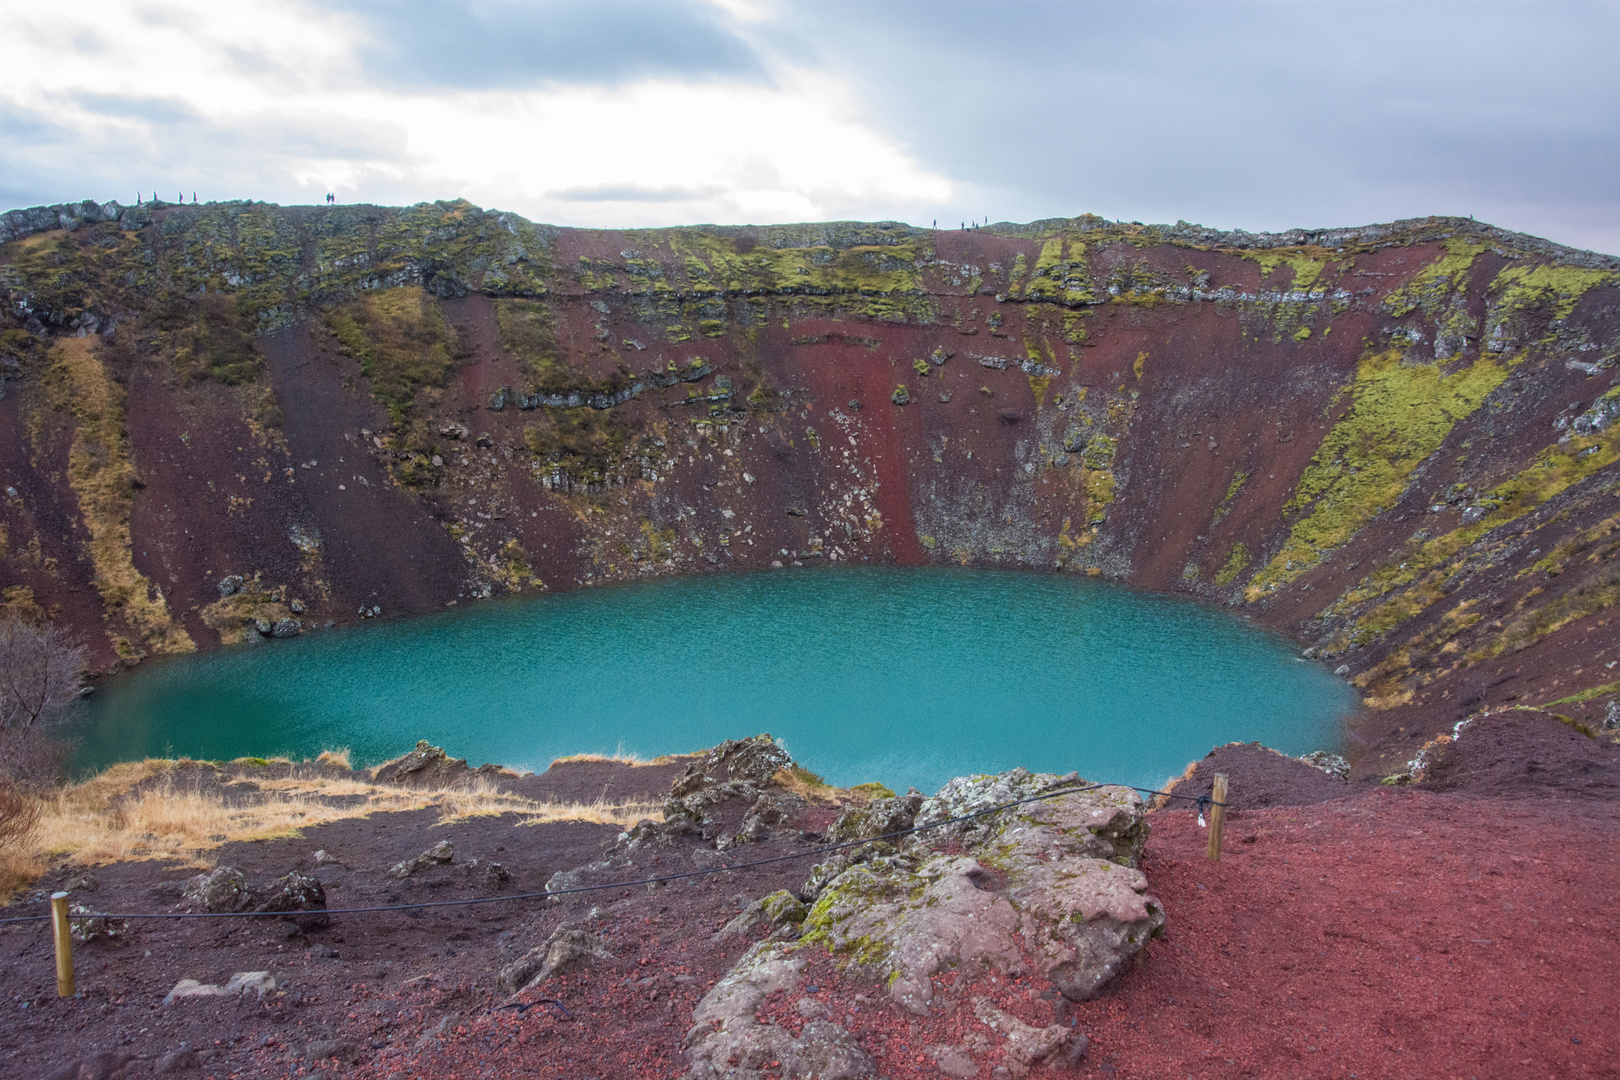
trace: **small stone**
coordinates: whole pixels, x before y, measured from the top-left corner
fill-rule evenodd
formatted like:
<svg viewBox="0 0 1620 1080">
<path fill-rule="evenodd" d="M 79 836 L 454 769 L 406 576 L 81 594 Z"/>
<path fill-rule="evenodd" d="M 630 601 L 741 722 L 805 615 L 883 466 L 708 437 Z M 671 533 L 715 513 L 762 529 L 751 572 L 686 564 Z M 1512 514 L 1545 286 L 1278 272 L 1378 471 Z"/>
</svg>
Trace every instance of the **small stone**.
<svg viewBox="0 0 1620 1080">
<path fill-rule="evenodd" d="M 481 857 L 474 857 L 465 864 L 465 868 L 474 876 L 480 880 L 482 885 L 487 888 L 495 888 L 512 880 L 512 874 L 500 862 Z"/>
<path fill-rule="evenodd" d="M 212 912 L 232 912 L 245 910 L 257 902 L 257 897 L 249 887 L 242 872 L 234 867 L 225 866 L 196 876 L 187 885 L 183 894 L 183 901 L 192 908 Z"/>
<path fill-rule="evenodd" d="M 114 1053 L 102 1052 L 70 1062 L 48 1075 L 47 1080 L 111 1080 L 125 1075 L 124 1071 L 128 1065 L 136 1060 L 135 1056 L 127 1053 Z"/>
<path fill-rule="evenodd" d="M 110 918 L 105 916 L 91 917 L 93 909 L 77 904 L 71 904 L 69 908 L 71 937 L 75 943 L 84 944 L 100 941 L 119 946 L 128 945 L 131 938 L 131 922 L 127 919 Z"/>
<path fill-rule="evenodd" d="M 448 864 L 454 860 L 454 846 L 449 840 L 439 842 L 417 856 L 397 863 L 388 872 L 389 876 L 402 879 L 409 877 L 421 870 L 431 866 Z"/>
<path fill-rule="evenodd" d="M 304 1059 L 308 1061 L 318 1061 L 333 1059 L 346 1063 L 353 1063 L 358 1057 L 358 1051 L 354 1044 L 340 1039 L 318 1039 L 309 1043 L 304 1054 Z"/>
<path fill-rule="evenodd" d="M 81 872 L 70 877 L 62 886 L 62 891 L 75 892 L 93 892 L 98 890 L 99 886 L 98 880 L 89 873 Z"/>
<path fill-rule="evenodd" d="M 262 999 L 266 993 L 273 991 L 277 984 L 270 972 L 265 971 L 235 973 L 228 982 L 225 988 L 227 994 L 245 994 L 251 992 Z"/>
<path fill-rule="evenodd" d="M 158 1058 L 153 1068 L 154 1075 L 169 1075 L 185 1071 L 201 1069 L 201 1063 L 196 1052 L 188 1047 L 182 1047 Z"/>
<path fill-rule="evenodd" d="M 323 913 L 326 903 L 324 888 L 318 879 L 297 871 L 293 871 L 272 883 L 270 894 L 254 909 L 260 912 L 286 913 L 284 917 L 303 930 L 316 929 L 326 926 L 330 918 Z M 309 911 L 313 914 L 296 914 Z"/>
<path fill-rule="evenodd" d="M 543 944 L 532 949 L 522 957 L 501 968 L 498 975 L 499 983 L 513 993 L 540 984 L 556 976 L 590 967 L 601 961 L 613 959 L 613 955 L 604 939 L 577 929 L 561 927 Z"/>
</svg>

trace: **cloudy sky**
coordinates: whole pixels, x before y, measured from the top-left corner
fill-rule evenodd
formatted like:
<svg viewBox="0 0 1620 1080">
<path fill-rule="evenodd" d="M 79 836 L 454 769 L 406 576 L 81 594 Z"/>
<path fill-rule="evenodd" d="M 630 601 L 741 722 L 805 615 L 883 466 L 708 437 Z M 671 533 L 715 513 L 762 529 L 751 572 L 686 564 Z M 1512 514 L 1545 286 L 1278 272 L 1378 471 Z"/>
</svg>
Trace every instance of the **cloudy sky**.
<svg viewBox="0 0 1620 1080">
<path fill-rule="evenodd" d="M 1474 2 L 1006 3 L 912 0 L 412 0 L 76 2 L 68 6 L 1 0 L 7 74 L 0 82 L 0 207 L 196 192 L 203 199 L 405 202 L 459 196 L 556 224 L 604 226 L 893 218 L 923 225 L 1077 215 L 1259 229 L 1358 224 L 1433 213 L 1465 214 L 1582 247 L 1620 254 L 1620 3 Z"/>
</svg>

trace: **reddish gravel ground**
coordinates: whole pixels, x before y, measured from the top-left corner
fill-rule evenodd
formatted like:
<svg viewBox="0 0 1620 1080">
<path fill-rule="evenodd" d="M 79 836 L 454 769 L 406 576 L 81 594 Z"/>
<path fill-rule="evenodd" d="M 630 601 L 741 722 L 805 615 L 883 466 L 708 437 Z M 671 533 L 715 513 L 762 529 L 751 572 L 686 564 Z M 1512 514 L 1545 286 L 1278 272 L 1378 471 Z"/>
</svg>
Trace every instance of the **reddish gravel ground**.
<svg viewBox="0 0 1620 1080">
<path fill-rule="evenodd" d="M 1188 811 L 1158 812 L 1144 867 L 1168 912 L 1168 931 L 1107 997 L 1072 1008 L 1075 1025 L 1092 1039 L 1089 1057 L 1052 1075 L 1139 1077 L 1574 1078 L 1620 1076 L 1620 927 L 1611 901 L 1620 893 L 1620 809 L 1609 803 L 1555 799 L 1506 801 L 1383 789 L 1317 805 L 1234 812 L 1225 858 L 1216 866 L 1204 859 L 1205 834 Z M 573 978 L 549 990 L 574 1013 L 574 1020 L 508 1011 L 479 1017 L 412 1053 L 380 1058 L 360 1074 L 379 1077 L 673 1077 L 683 1071 L 679 1039 L 702 986 L 677 984 L 661 993 L 614 973 Z M 862 1008 L 853 995 L 874 987 L 842 984 L 824 960 L 811 967 L 822 999 L 869 1049 L 883 1046 L 883 1073 L 894 1080 L 941 1076 L 925 1048 L 961 1039 L 974 1024 L 966 1007 L 920 1021 L 883 1006 Z M 1037 978 L 973 987 L 1031 1023 L 1051 1023 L 1060 1011 Z M 642 969 L 684 971 L 679 941 L 640 954 Z M 772 1002 L 763 1019 L 795 1018 L 796 994 Z M 666 1034 L 646 1041 L 652 1016 Z M 623 1038 L 635 1016 L 639 1039 Z M 945 1001 L 966 999 L 945 985 Z"/>
<path fill-rule="evenodd" d="M 1003 1045 L 974 1017 L 973 998 L 982 994 L 1030 1024 L 1071 1023 L 1091 1041 L 1087 1057 L 1034 1075 L 1140 1078 L 1620 1078 L 1620 802 L 1608 797 L 1620 750 L 1553 721 L 1522 714 L 1481 724 L 1436 770 L 1436 781 L 1462 790 L 1352 787 L 1257 746 L 1218 747 L 1183 784 L 1194 793 L 1216 767 L 1234 777 L 1224 860 L 1207 863 L 1204 832 L 1187 809 L 1156 811 L 1142 866 L 1167 913 L 1167 930 L 1102 999 L 1068 1007 L 1041 978 L 937 980 L 934 1014 L 918 1019 L 882 1003 L 877 985 L 843 977 L 824 954 L 814 954 L 803 989 L 768 1000 L 759 1017 L 798 1030 L 802 997 L 812 996 L 875 1055 L 887 1080 L 941 1077 L 932 1048 L 978 1040 L 979 1076 L 990 1077 Z M 55 1000 L 45 928 L 23 923 L 0 933 L 0 981 L 13 1012 L 0 1030 L 0 1077 L 134 1080 L 181 1043 L 202 1051 L 201 1068 L 182 1077 L 389 1080 L 472 1077 L 625 1080 L 680 1077 L 693 1006 L 754 939 L 713 936 L 748 900 L 804 881 L 810 859 L 671 883 L 575 896 L 549 907 L 507 904 L 336 920 L 329 930 L 301 934 L 281 927 L 146 923 L 131 948 L 85 947 L 80 962 L 83 998 Z M 220 856 L 260 879 L 306 863 L 316 845 L 347 854 L 352 870 L 323 869 L 334 902 L 393 902 L 464 895 L 473 885 L 459 860 L 496 851 L 514 874 L 509 890 L 538 889 L 554 870 L 588 863 L 616 830 L 573 823 L 524 828 L 494 817 L 435 827 L 431 814 L 401 813 L 319 827 L 300 839 L 231 846 Z M 494 972 L 566 923 L 602 936 L 615 959 L 519 996 L 527 1011 L 508 1009 Z M 668 771 L 581 763 L 525 781 L 537 791 L 652 793 L 668 787 Z M 168 903 L 187 871 L 144 862 L 101 868 L 97 902 L 141 908 Z M 282 986 L 272 997 L 157 1004 L 176 978 L 271 968 Z M 807 851 L 836 810 L 817 805 L 733 859 Z M 441 836 L 457 843 L 459 863 L 406 883 L 381 872 Z M 611 881 L 701 865 L 680 845 L 642 850 L 632 865 L 603 872 Z M 88 1055 L 136 1056 L 110 1072 Z M 536 1002 L 539 993 L 559 1000 L 571 1016 Z M 730 829 L 746 807 L 723 805 Z"/>
</svg>

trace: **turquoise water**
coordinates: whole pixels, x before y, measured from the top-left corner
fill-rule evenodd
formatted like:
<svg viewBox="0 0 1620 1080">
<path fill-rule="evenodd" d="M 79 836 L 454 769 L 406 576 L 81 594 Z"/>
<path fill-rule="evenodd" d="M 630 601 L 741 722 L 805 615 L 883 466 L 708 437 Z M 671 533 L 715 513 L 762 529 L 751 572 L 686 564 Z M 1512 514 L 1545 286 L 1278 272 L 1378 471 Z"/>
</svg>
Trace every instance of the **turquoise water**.
<svg viewBox="0 0 1620 1080">
<path fill-rule="evenodd" d="M 657 754 L 704 748 L 724 739 L 770 731 L 803 763 L 839 785 L 872 780 L 931 792 L 950 776 L 1022 766 L 1138 785 L 1157 784 L 1221 742 L 1256 740 L 1293 754 L 1339 745 L 1341 722 L 1357 704 L 1350 687 L 1297 657 L 1292 646 L 1218 609 L 1087 579 L 1017 572 L 829 568 L 794 572 L 712 576 L 489 602 L 458 610 L 146 664 L 102 685 L 75 726 L 81 768 L 150 755 L 216 759 L 350 747 L 357 766 L 397 756 L 423 737 L 476 764 L 488 761 L 539 771 L 557 756 L 582 752 Z"/>
</svg>

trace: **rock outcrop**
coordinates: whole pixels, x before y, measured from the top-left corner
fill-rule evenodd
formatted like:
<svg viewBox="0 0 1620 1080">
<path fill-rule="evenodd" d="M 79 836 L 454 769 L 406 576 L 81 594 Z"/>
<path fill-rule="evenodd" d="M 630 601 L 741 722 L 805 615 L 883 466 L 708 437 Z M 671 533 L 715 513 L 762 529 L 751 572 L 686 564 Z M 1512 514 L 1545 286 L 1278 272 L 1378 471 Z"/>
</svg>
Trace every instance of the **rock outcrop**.
<svg viewBox="0 0 1620 1080">
<path fill-rule="evenodd" d="M 756 1013 L 768 996 L 798 990 L 811 955 L 827 955 L 846 977 L 868 984 L 901 1011 L 927 1016 L 936 1006 L 936 979 L 950 972 L 956 1005 L 965 986 L 1038 974 L 1071 1002 L 1093 997 L 1123 972 L 1166 920 L 1137 864 L 1148 832 L 1140 797 L 1128 788 L 1091 788 L 1075 777 L 1021 771 L 953 780 L 931 799 L 914 793 L 846 811 L 831 832 L 854 840 L 922 825 L 919 831 L 837 854 L 812 872 L 803 895 L 814 903 L 807 912 L 785 892 L 758 900 L 720 931 L 715 940 L 772 928 L 699 1003 L 687 1042 L 691 1080 L 761 1077 L 769 1062 L 779 1062 L 786 1076 L 875 1076 L 875 1061 L 847 1032 L 822 1018 L 795 1035 L 781 1025 L 761 1022 Z M 975 1018 L 999 1043 L 981 1034 L 977 1054 L 995 1053 L 1001 1076 L 1024 1076 L 1031 1068 L 1085 1052 L 1083 1037 L 1063 1024 L 1031 1025 L 981 995 L 972 1003 Z M 975 1047 L 950 1045 L 930 1051 L 945 1075 L 976 1076 Z M 1025 804 L 986 814 L 991 808 L 1022 800 Z M 820 1007 L 806 997 L 801 1016 Z"/>
<path fill-rule="evenodd" d="M 803 984 L 804 958 L 792 956 L 789 947 L 763 942 L 749 950 L 693 1010 L 694 1025 L 685 1041 L 691 1065 L 687 1080 L 752 1080 L 766 1075 L 766 1068 L 780 1066 L 782 1076 L 823 1080 L 865 1080 L 876 1075 L 876 1062 L 843 1027 L 824 1019 L 807 1022 L 797 1037 L 781 1026 L 760 1023 L 754 1014 L 770 995 L 796 989 Z"/>
<path fill-rule="evenodd" d="M 933 995 L 931 978 L 944 967 L 976 967 L 1016 974 L 1032 963 L 1071 1000 L 1086 1000 L 1117 976 L 1164 923 L 1162 907 L 1147 892 L 1147 878 L 1135 867 L 1148 832 L 1139 795 L 1125 788 L 1101 788 L 1066 795 L 912 834 L 890 854 L 868 854 L 870 848 L 840 860 L 849 863 L 815 888 L 815 903 L 804 921 L 804 941 L 817 942 L 885 984 L 891 1000 L 912 1012 L 926 1013 Z M 1015 771 L 1003 775 L 954 779 L 916 810 L 916 825 L 928 825 L 979 813 L 988 808 L 1077 785 L 1079 779 Z"/>
<path fill-rule="evenodd" d="M 542 983 L 554 977 L 614 959 L 612 952 L 600 937 L 576 928 L 562 927 L 552 934 L 547 941 L 501 969 L 497 977 L 502 986 L 514 993 Z"/>
</svg>

